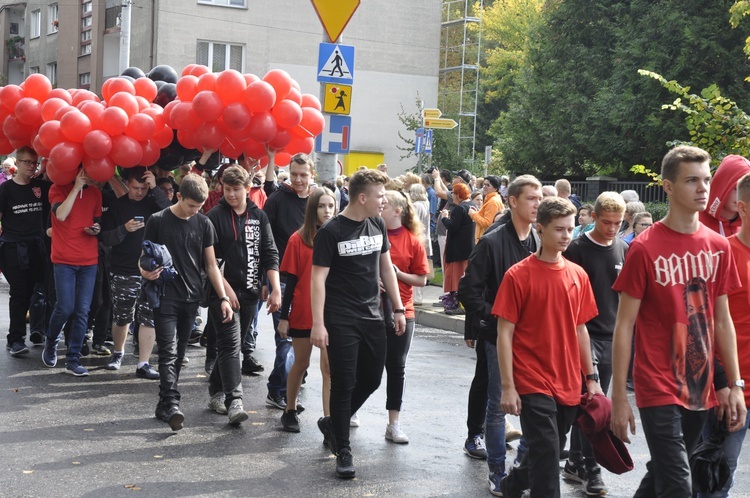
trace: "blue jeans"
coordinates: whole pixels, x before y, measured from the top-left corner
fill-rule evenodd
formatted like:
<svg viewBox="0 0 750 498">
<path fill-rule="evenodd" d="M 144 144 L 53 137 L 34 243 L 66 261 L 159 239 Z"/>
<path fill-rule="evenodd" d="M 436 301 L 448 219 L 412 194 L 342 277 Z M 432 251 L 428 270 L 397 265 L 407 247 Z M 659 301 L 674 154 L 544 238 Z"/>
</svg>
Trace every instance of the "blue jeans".
<svg viewBox="0 0 750 498">
<path fill-rule="evenodd" d="M 277 330 L 280 319 L 280 312 L 278 311 L 272 314 L 275 337 L 276 349 L 276 355 L 274 363 L 274 367 L 271 373 L 267 384 L 268 392 L 273 396 L 277 395 L 286 396 L 286 386 L 288 374 L 291 367 L 294 362 L 294 355 L 291 338 L 282 339 Z M 285 281 L 280 284 L 282 297 L 285 290 Z"/>
<path fill-rule="evenodd" d="M 740 452 L 741 452 L 744 439 L 750 423 L 750 417 L 748 417 L 744 427 L 737 431 L 728 434 L 722 446 L 723 450 L 728 462 L 730 470 L 730 478 L 722 490 L 712 493 L 699 493 L 698 498 L 724 498 L 729 496 L 729 491 L 733 484 L 735 471 L 738 465 Z M 704 428 L 703 434 L 704 440 L 710 437 L 712 429 L 715 425 L 716 421 L 715 411 L 712 410 L 709 415 L 709 419 Z"/>
<path fill-rule="evenodd" d="M 66 358 L 66 363 L 78 363 L 87 327 L 89 311 L 93 296 L 93 292 L 97 273 L 98 265 L 80 266 L 75 266 L 60 264 L 54 264 L 53 272 L 55 280 L 56 302 L 50 318 L 49 327 L 46 334 L 49 339 L 55 341 L 59 340 L 60 334 L 67 321 L 72 319 L 72 324 Z"/>
<path fill-rule="evenodd" d="M 484 346 L 487 363 L 488 374 L 487 403 L 485 425 L 485 443 L 487 451 L 487 461 L 490 471 L 505 473 L 506 450 L 505 433 L 505 415 L 501 407 L 502 387 L 496 345 L 485 340 Z"/>
</svg>

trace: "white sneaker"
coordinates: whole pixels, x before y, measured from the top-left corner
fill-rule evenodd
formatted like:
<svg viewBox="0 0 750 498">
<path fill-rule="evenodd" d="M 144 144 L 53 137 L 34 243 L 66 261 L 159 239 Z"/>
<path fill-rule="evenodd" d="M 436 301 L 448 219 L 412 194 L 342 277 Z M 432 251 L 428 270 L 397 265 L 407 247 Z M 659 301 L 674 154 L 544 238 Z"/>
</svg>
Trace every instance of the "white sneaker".
<svg viewBox="0 0 750 498">
<path fill-rule="evenodd" d="M 356 412 L 351 416 L 350 421 L 350 427 L 359 427 L 360 425 L 360 420 L 357 413 Z"/>
<path fill-rule="evenodd" d="M 402 431 L 398 422 L 392 424 L 388 424 L 386 429 L 385 436 L 386 439 L 399 444 L 408 444 L 409 440 L 408 436 Z"/>
<path fill-rule="evenodd" d="M 222 392 L 218 392 L 212 395 L 208 403 L 208 408 L 219 414 L 226 415 L 228 411 L 225 405 L 225 394 Z"/>
</svg>

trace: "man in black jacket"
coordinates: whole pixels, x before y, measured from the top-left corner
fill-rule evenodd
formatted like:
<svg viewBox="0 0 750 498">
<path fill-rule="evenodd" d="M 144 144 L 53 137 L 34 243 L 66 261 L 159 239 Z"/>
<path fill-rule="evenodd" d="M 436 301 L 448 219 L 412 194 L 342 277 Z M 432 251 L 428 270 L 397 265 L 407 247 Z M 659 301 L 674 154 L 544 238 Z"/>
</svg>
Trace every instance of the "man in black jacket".
<svg viewBox="0 0 750 498">
<path fill-rule="evenodd" d="M 477 351 L 477 365 L 469 396 L 469 415 L 467 421 L 470 433 L 465 445 L 465 451 L 472 456 L 468 447 L 477 437 L 476 431 L 481 425 L 481 415 L 485 416 L 485 441 L 489 471 L 488 482 L 490 490 L 493 494 L 500 492 L 500 481 L 505 475 L 505 416 L 501 406 L 502 386 L 497 356 L 497 322 L 491 311 L 498 289 L 507 270 L 536 251 L 540 239 L 531 227 L 536 220 L 537 209 L 542 199 L 541 183 L 532 175 L 523 175 L 516 178 L 508 187 L 508 194 L 511 218 L 509 222 L 486 234 L 480 239 L 470 257 L 466 271 L 459 285 L 459 300 L 479 324 Z M 486 394 L 486 409 L 481 403 Z M 486 393 L 480 391 L 483 385 L 487 385 Z M 483 350 L 484 358 L 479 357 Z"/>
<path fill-rule="evenodd" d="M 209 316 L 215 328 L 218 351 L 216 365 L 210 376 L 209 391 L 211 397 L 208 407 L 220 414 L 226 414 L 233 401 L 242 398 L 241 374 L 239 357 L 240 353 L 249 354 L 245 340 L 257 311 L 263 280 L 262 270 L 264 270 L 272 288 L 267 303 L 268 312 L 275 312 L 280 305 L 281 297 L 278 268 L 279 260 L 268 218 L 248 197 L 251 180 L 244 168 L 233 166 L 225 169 L 222 179 L 224 197 L 207 214 L 215 229 L 217 237 L 214 247 L 218 260 L 224 269 L 224 286 L 233 309 L 239 311 L 239 316 L 226 323 L 221 322 L 218 296 L 212 291 L 209 308 Z M 243 412 L 236 414 L 244 420 L 248 417 Z M 230 413 L 230 423 L 238 423 L 243 420 L 233 420 Z"/>
</svg>

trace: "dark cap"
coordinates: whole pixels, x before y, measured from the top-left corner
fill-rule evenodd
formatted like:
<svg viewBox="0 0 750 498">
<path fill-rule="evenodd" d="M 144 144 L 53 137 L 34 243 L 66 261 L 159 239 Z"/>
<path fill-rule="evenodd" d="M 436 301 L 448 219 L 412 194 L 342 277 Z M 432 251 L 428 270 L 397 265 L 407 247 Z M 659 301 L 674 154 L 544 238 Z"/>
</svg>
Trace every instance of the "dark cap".
<svg viewBox="0 0 750 498">
<path fill-rule="evenodd" d="M 464 169 L 454 172 L 454 175 L 460 177 L 466 184 L 470 183 L 471 179 L 471 174 L 468 170 Z"/>
</svg>

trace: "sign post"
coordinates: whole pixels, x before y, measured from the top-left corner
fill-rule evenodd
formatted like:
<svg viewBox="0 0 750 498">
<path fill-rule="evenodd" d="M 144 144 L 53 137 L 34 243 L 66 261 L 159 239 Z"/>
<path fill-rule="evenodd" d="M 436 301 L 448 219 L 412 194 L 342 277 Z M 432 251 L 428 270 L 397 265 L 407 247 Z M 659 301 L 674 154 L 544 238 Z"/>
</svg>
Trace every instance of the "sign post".
<svg viewBox="0 0 750 498">
<path fill-rule="evenodd" d="M 488 167 L 491 162 L 492 152 L 492 146 L 486 146 L 485 148 L 484 169 L 484 177 L 486 177 L 488 173 Z"/>
</svg>

